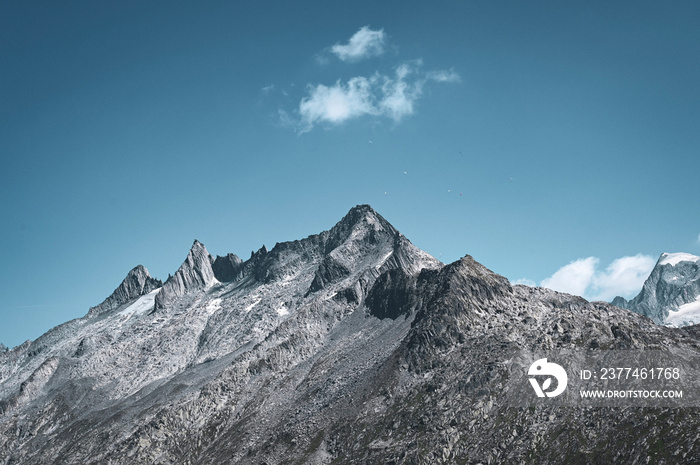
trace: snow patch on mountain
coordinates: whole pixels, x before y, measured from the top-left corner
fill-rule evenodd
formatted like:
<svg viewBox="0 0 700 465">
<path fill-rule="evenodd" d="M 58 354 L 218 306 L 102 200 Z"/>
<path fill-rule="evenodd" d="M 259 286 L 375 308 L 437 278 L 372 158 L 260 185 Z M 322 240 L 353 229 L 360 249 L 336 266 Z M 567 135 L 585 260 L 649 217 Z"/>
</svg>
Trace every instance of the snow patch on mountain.
<svg viewBox="0 0 700 465">
<path fill-rule="evenodd" d="M 257 305 L 261 302 L 262 298 L 256 294 L 255 294 L 251 296 L 252 302 L 244 307 L 243 312 L 244 313 L 248 313 Z"/>
<path fill-rule="evenodd" d="M 222 308 L 221 307 L 222 299 L 220 298 L 216 298 L 211 300 L 211 301 L 207 303 L 206 309 L 209 314 L 211 314 Z"/>
<path fill-rule="evenodd" d="M 661 265 L 669 265 L 674 266 L 681 262 L 696 262 L 700 261 L 700 257 L 687 253 L 665 253 L 661 255 L 658 264 Z"/>
<path fill-rule="evenodd" d="M 100 304 L 90 309 L 88 313 L 89 316 L 97 316 L 105 314 L 118 308 L 134 299 L 147 294 L 157 288 L 161 288 L 163 284 L 160 280 L 152 278 L 146 268 L 141 265 L 139 265 L 130 271 L 122 282 L 113 293 Z"/>
<path fill-rule="evenodd" d="M 679 327 L 696 324 L 700 323 L 700 294 L 695 301 L 680 306 L 677 311 L 670 311 L 668 316 L 665 321 L 666 325 L 671 326 Z"/>
<path fill-rule="evenodd" d="M 149 293 L 137 299 L 135 302 L 119 312 L 120 315 L 131 317 L 135 315 L 141 315 L 146 312 L 152 310 L 154 305 L 155 297 L 161 288 L 157 288 Z"/>
</svg>

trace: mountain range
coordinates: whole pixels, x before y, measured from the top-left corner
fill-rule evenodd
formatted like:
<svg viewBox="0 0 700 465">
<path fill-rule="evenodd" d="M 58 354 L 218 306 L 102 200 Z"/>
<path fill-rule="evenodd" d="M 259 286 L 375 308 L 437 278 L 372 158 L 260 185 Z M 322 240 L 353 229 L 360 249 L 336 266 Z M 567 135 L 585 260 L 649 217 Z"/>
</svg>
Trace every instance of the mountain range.
<svg viewBox="0 0 700 465">
<path fill-rule="evenodd" d="M 369 205 L 354 206 L 333 228 L 303 239 L 260 249 L 244 260 L 233 254 L 214 257 L 196 240 L 179 269 L 164 282 L 150 276 L 146 268 L 137 265 L 111 295 L 80 318 L 56 327 L 34 341 L 0 352 L 0 464 L 289 464 L 700 463 L 698 408 L 586 408 L 540 401 L 527 408 L 519 406 L 519 392 L 509 387 L 509 361 L 517 351 L 587 350 L 661 350 L 692 361 L 700 355 L 699 327 L 668 328 L 620 307 L 545 289 L 514 285 L 468 256 L 446 265 L 417 248 Z"/>
</svg>

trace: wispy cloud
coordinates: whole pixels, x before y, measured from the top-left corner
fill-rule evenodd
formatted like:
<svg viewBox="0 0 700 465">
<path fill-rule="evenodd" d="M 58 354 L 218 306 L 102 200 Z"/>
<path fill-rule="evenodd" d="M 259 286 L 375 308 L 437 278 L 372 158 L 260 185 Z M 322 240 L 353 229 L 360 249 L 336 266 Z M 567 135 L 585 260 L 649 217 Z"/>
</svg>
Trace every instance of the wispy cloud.
<svg viewBox="0 0 700 465">
<path fill-rule="evenodd" d="M 336 44 L 330 48 L 331 52 L 335 54 L 340 60 L 344 61 L 355 62 L 363 59 L 381 55 L 385 52 L 385 46 L 386 38 L 383 29 L 377 30 L 370 29 L 369 26 L 364 26 L 357 31 L 349 40 L 346 45 Z"/>
<path fill-rule="evenodd" d="M 421 60 L 415 60 L 400 65 L 392 76 L 376 73 L 369 77 L 360 76 L 351 78 L 345 84 L 339 80 L 332 86 L 320 84 L 308 86 L 308 95 L 301 100 L 299 107 L 300 120 L 298 127 L 299 133 L 308 132 L 318 123 L 340 124 L 348 120 L 365 115 L 384 116 L 398 122 L 415 112 L 415 104 L 422 94 L 424 86 L 430 81 L 439 82 L 454 82 L 459 79 L 454 71 L 423 71 Z"/>
<path fill-rule="evenodd" d="M 525 278 L 520 278 L 520 279 L 510 282 L 514 285 L 519 285 L 517 284 L 533 287 L 537 285 L 535 281 Z"/>
<path fill-rule="evenodd" d="M 550 277 L 541 282 L 541 286 L 559 291 L 582 296 L 590 285 L 593 279 L 598 262 L 598 258 L 592 257 L 576 260 L 564 266 L 557 271 Z"/>
<path fill-rule="evenodd" d="M 461 77 L 453 70 L 425 70 L 421 59 L 400 62 L 390 73 L 379 71 L 370 74 L 338 79 L 332 84 L 323 83 L 307 84 L 305 93 L 294 111 L 279 110 L 279 117 L 282 125 L 294 127 L 299 134 L 307 133 L 320 124 L 328 126 L 339 125 L 353 119 L 368 116 L 387 118 L 397 123 L 416 112 L 417 101 L 422 97 L 424 90 L 429 83 L 458 83 Z M 367 58 L 384 54 L 387 47 L 387 37 L 383 29 L 374 30 L 365 25 L 355 33 L 346 44 L 337 44 L 324 50 L 317 60 L 324 65 L 328 64 L 327 58 L 332 54 L 346 62 L 355 62 Z"/>
<path fill-rule="evenodd" d="M 639 292 L 644 282 L 651 272 L 657 260 L 652 257 L 639 254 L 635 256 L 629 256 L 620 258 L 614 261 L 608 266 L 604 272 L 597 272 L 592 283 L 592 299 L 610 301 L 616 296 L 630 296 Z"/>
<path fill-rule="evenodd" d="M 309 87 L 309 96 L 302 99 L 298 110 L 301 116 L 302 131 L 311 129 L 315 123 L 323 121 L 334 123 L 339 123 L 351 118 L 366 114 L 378 114 L 373 101 L 374 97 L 372 89 L 375 78 L 370 79 L 363 77 L 356 77 L 349 80 L 347 84 L 343 84 L 339 81 L 330 87 L 321 84 Z"/>
<path fill-rule="evenodd" d="M 598 270 L 599 258 L 591 257 L 576 260 L 562 267 L 551 276 L 541 282 L 541 286 L 555 290 L 585 297 L 590 300 L 597 300 L 610 301 L 616 296 L 631 297 L 640 291 L 641 287 L 655 265 L 656 260 L 650 256 L 639 254 L 639 255 L 622 257 L 615 260 L 604 270 Z"/>
<path fill-rule="evenodd" d="M 459 82 L 460 78 L 458 74 L 453 70 L 445 71 L 444 69 L 439 71 L 431 71 L 427 73 L 427 78 L 434 81 L 439 82 Z"/>
</svg>

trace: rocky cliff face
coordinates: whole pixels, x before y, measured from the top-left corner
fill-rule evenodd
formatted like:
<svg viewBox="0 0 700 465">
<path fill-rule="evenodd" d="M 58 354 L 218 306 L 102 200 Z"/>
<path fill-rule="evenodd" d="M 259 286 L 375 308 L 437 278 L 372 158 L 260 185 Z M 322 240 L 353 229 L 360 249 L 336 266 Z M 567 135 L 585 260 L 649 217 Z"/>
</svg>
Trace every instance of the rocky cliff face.
<svg viewBox="0 0 700 465">
<path fill-rule="evenodd" d="M 225 257 L 217 256 L 212 265 L 214 276 L 221 282 L 231 282 L 235 280 L 239 277 L 239 274 L 242 270 L 244 261 L 234 254 L 227 254 Z"/>
<path fill-rule="evenodd" d="M 685 253 L 664 253 L 660 257 L 650 275 L 645 282 L 639 294 L 631 300 L 627 301 L 621 297 L 616 297 L 612 303 L 622 308 L 626 308 L 650 318 L 658 324 L 670 324 L 675 326 L 700 323 L 700 305 L 696 304 L 700 296 L 700 257 Z"/>
<path fill-rule="evenodd" d="M 685 357 L 700 357 L 698 328 L 665 328 L 627 310 L 544 289 L 513 285 L 468 256 L 446 266 L 415 247 L 369 206 L 358 206 L 329 231 L 253 253 L 245 262 L 232 255 L 215 259 L 196 241 L 181 268 L 164 286 L 126 301 L 106 313 L 68 322 L 30 343 L 0 354 L 0 464 L 198 463 L 292 464 L 615 463 L 698 463 L 700 420 L 695 409 L 580 409 L 541 404 L 529 409 L 517 408 L 505 381 L 510 376 L 505 361 L 513 350 L 662 348 Z"/>
<path fill-rule="evenodd" d="M 217 282 L 212 265 L 214 264 L 214 259 L 208 252 L 205 246 L 197 240 L 195 240 L 188 254 L 186 259 L 174 275 L 168 278 L 160 291 L 155 298 L 155 309 L 161 309 L 171 303 L 179 297 L 189 292 L 201 289 L 205 290 L 209 288 Z"/>
<path fill-rule="evenodd" d="M 130 271 L 122 282 L 112 294 L 100 304 L 90 309 L 88 315 L 91 316 L 97 316 L 115 309 L 124 304 L 137 298 L 149 293 L 155 289 L 159 288 L 163 285 L 160 280 L 152 278 L 145 267 L 139 265 Z"/>
</svg>

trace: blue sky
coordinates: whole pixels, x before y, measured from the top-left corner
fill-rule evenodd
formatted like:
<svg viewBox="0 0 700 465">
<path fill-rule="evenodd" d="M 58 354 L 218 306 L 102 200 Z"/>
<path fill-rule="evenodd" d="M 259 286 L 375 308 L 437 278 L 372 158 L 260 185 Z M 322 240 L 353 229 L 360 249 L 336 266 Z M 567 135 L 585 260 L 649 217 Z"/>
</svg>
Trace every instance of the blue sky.
<svg viewBox="0 0 700 465">
<path fill-rule="evenodd" d="M 56 324 L 81 316 L 109 295 L 132 267 L 141 264 L 162 280 L 177 269 L 196 237 L 214 254 L 236 253 L 246 259 L 252 250 L 328 230 L 355 204 L 369 203 L 419 247 L 447 263 L 468 254 L 513 281 L 543 283 L 592 298 L 633 297 L 661 252 L 700 253 L 700 219 L 696 200 L 700 160 L 700 9 L 698 2 L 491 2 L 99 2 L 69 2 L 5 2 L 0 8 L 0 216 L 0 341 L 10 346 L 35 338 Z"/>
</svg>

